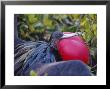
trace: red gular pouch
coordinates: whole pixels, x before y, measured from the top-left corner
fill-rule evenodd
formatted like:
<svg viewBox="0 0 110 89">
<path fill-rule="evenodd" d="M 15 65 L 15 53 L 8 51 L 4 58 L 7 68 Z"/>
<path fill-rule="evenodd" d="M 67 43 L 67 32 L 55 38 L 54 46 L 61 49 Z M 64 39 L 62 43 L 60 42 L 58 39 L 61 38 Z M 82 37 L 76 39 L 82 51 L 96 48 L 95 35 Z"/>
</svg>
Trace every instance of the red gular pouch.
<svg viewBox="0 0 110 89">
<path fill-rule="evenodd" d="M 62 33 L 64 34 L 61 39 L 57 42 L 57 45 L 58 51 L 60 55 L 63 60 L 63 61 L 74 60 L 80 60 L 87 64 L 89 63 L 90 53 L 89 54 L 89 49 L 87 45 L 87 43 L 86 45 L 84 39 L 78 35 L 77 34 L 77 33 L 66 32 Z"/>
</svg>

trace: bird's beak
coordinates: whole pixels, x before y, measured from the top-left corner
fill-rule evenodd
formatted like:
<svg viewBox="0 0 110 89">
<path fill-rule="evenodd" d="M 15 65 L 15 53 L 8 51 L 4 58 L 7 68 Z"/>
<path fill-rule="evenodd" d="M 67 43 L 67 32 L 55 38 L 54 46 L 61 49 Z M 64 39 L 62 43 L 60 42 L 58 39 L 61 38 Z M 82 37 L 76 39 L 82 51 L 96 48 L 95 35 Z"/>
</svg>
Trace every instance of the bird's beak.
<svg viewBox="0 0 110 89">
<path fill-rule="evenodd" d="M 79 35 L 77 33 L 73 33 L 65 34 L 65 32 L 61 38 L 67 38 L 75 36 Z"/>
</svg>

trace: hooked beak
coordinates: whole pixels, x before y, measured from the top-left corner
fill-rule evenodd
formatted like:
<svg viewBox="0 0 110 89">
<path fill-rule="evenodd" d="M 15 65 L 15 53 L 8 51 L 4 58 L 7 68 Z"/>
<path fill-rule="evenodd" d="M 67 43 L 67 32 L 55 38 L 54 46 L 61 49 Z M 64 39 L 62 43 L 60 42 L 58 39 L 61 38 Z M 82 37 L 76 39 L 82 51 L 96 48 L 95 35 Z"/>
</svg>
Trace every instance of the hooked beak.
<svg viewBox="0 0 110 89">
<path fill-rule="evenodd" d="M 77 33 L 70 33 L 68 34 L 62 34 L 64 35 L 60 38 L 67 38 L 75 36 L 79 36 L 78 35 Z"/>
</svg>

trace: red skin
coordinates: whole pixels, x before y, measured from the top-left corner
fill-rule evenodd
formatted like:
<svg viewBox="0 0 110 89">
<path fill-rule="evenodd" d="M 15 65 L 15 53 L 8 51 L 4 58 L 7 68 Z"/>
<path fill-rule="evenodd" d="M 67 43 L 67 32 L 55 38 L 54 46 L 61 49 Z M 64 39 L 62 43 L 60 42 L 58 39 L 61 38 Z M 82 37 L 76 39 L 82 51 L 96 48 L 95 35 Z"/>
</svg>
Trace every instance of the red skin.
<svg viewBox="0 0 110 89">
<path fill-rule="evenodd" d="M 62 39 L 60 40 L 57 45 L 59 53 L 64 61 L 73 60 L 80 60 L 87 64 L 88 64 L 89 60 L 89 50 L 87 45 L 86 45 L 84 40 L 79 36 L 75 36 L 73 37 Z M 69 33 L 71 32 L 67 32 L 67 34 Z"/>
</svg>

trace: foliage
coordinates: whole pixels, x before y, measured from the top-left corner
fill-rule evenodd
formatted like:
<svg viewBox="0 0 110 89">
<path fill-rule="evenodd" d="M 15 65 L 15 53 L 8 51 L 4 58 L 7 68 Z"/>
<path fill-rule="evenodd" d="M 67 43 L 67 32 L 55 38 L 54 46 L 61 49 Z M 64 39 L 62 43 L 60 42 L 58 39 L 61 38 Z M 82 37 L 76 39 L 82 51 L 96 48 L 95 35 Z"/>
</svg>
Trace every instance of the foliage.
<svg viewBox="0 0 110 89">
<path fill-rule="evenodd" d="M 30 72 L 30 76 L 37 76 L 37 73 L 35 71 L 31 70 Z"/>
<path fill-rule="evenodd" d="M 18 34 L 21 39 L 28 41 L 37 41 L 42 40 L 49 41 L 50 36 L 53 31 L 58 30 L 63 32 L 67 31 L 68 32 L 81 32 L 81 35 L 87 43 L 90 50 L 90 62 L 89 66 L 90 66 L 93 73 L 96 74 L 96 70 L 97 70 L 96 66 L 97 62 L 97 15 L 95 14 L 19 14 L 18 17 Z"/>
</svg>

